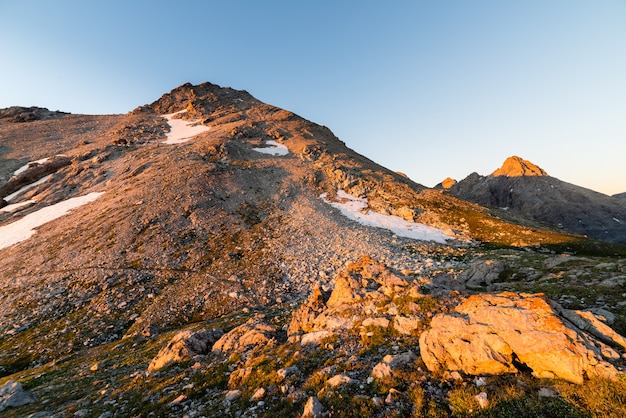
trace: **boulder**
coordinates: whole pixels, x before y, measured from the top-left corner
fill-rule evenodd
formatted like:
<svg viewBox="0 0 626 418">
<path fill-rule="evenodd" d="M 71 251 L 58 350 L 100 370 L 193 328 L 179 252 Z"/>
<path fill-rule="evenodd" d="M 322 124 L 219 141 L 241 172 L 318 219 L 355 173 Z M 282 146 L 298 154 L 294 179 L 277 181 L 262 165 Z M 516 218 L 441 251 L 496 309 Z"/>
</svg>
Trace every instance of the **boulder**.
<svg viewBox="0 0 626 418">
<path fill-rule="evenodd" d="M 277 331 L 275 327 L 264 321 L 264 316 L 260 315 L 250 319 L 246 323 L 239 326 L 227 333 L 223 335 L 220 339 L 216 341 L 212 348 L 212 352 L 218 352 L 225 353 L 246 351 L 260 345 L 273 345 L 276 343 Z"/>
<path fill-rule="evenodd" d="M 9 379 L 5 384 L 0 386 L 0 412 L 12 407 L 17 407 L 33 403 L 37 401 L 33 393 L 24 389 L 20 383 Z"/>
<path fill-rule="evenodd" d="M 394 319 L 393 324 L 393 328 L 399 333 L 405 335 L 411 335 L 422 327 L 422 321 L 421 317 L 417 316 L 410 316 L 410 317 L 398 315 Z"/>
<path fill-rule="evenodd" d="M 148 369 L 150 371 L 158 370 L 173 362 L 179 362 L 188 360 L 197 355 L 207 354 L 210 350 L 212 346 L 224 333 L 220 328 L 213 330 L 202 330 L 194 332 L 188 330 L 180 332 L 174 336 L 167 346 L 160 350 L 156 357 L 150 363 Z"/>
<path fill-rule="evenodd" d="M 464 272 L 459 275 L 459 281 L 470 287 L 489 286 L 498 279 L 501 272 L 505 270 L 506 266 L 504 263 L 498 260 L 477 260 L 472 262 Z"/>
<path fill-rule="evenodd" d="M 560 315 L 561 308 L 552 303 L 542 294 L 519 294 L 506 292 L 496 295 L 488 294 L 471 296 L 455 308 L 453 312 L 437 315 L 433 318 L 430 329 L 420 336 L 420 350 L 423 361 L 430 371 L 446 370 L 451 371 L 455 370 L 474 375 L 509 373 L 528 367 L 537 378 L 558 378 L 581 384 L 584 376 L 615 378 L 618 372 L 613 365 L 607 362 L 600 348 L 602 344 L 594 336 L 575 326 Z"/>
</svg>

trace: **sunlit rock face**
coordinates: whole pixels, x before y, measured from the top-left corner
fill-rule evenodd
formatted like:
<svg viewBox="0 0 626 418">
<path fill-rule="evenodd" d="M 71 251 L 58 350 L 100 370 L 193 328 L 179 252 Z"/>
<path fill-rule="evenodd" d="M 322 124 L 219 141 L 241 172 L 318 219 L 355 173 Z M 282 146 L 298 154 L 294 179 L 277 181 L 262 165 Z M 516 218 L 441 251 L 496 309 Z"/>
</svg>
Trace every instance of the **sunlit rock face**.
<svg viewBox="0 0 626 418">
<path fill-rule="evenodd" d="M 505 176 L 509 177 L 528 176 L 547 176 L 548 174 L 541 168 L 529 161 L 523 159 L 517 156 L 514 156 L 507 158 L 501 167 L 492 173 L 493 176 Z"/>
<path fill-rule="evenodd" d="M 593 335 L 578 327 L 561 315 L 562 309 L 542 295 L 520 294 L 506 292 L 495 295 L 477 295 L 470 297 L 455 308 L 453 312 L 436 315 L 432 321 L 432 328 L 421 335 L 420 348 L 422 358 L 429 370 L 434 371 L 444 370 L 459 371 L 474 375 L 516 372 L 522 369 L 530 369 L 537 378 L 558 378 L 581 384 L 584 376 L 593 376 L 615 378 L 618 371 L 607 361 L 616 358 L 616 352 Z M 603 339 L 618 347 L 623 342 L 606 335 Z M 569 316 L 584 318 L 586 314 L 566 311 Z"/>
</svg>

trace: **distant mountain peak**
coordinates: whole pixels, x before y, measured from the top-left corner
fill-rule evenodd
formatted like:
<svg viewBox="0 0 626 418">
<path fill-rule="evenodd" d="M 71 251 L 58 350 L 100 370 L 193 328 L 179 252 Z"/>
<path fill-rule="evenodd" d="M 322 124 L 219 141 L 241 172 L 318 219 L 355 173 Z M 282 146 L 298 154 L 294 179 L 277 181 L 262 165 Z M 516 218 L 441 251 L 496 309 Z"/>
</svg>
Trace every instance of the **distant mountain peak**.
<svg viewBox="0 0 626 418">
<path fill-rule="evenodd" d="M 507 158 L 501 167 L 493 172 L 491 176 L 521 177 L 519 176 L 549 176 L 543 169 L 532 163 L 517 156 L 512 156 Z"/>
<path fill-rule="evenodd" d="M 442 188 L 447 189 L 448 189 L 457 184 L 457 182 L 456 180 L 449 177 L 448 177 L 444 180 L 443 180 L 441 184 Z"/>
</svg>

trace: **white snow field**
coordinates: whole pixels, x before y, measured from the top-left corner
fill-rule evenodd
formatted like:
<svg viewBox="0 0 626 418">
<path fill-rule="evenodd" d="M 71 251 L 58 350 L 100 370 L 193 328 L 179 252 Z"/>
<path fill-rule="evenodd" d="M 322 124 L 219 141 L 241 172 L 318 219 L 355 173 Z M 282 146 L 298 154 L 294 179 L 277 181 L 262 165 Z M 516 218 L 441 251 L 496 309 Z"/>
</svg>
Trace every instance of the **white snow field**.
<svg viewBox="0 0 626 418">
<path fill-rule="evenodd" d="M 327 194 L 325 193 L 320 196 L 325 202 L 338 209 L 343 215 L 364 225 L 374 227 L 387 229 L 398 236 L 417 240 L 432 241 L 439 243 L 445 243 L 446 241 L 455 238 L 441 229 L 414 222 L 406 221 L 405 219 L 392 215 L 385 215 L 369 210 L 364 211 L 368 206 L 367 199 L 353 196 L 340 189 L 337 191 L 337 198 L 342 200 L 342 202 L 334 202 L 326 200 Z"/>
<path fill-rule="evenodd" d="M 261 153 L 268 154 L 276 156 L 284 156 L 289 154 L 289 149 L 285 145 L 273 140 L 268 140 L 264 143 L 269 147 L 253 148 L 253 150 Z"/>
<path fill-rule="evenodd" d="M 170 114 L 162 115 L 162 117 L 166 118 L 170 128 L 170 132 L 166 133 L 167 140 L 163 141 L 164 144 L 180 144 L 188 141 L 193 137 L 209 130 L 210 128 L 199 123 L 201 121 L 199 120 L 188 121 L 174 117 L 178 114 L 186 113 L 186 109 L 181 111 L 175 112 Z"/>
<path fill-rule="evenodd" d="M 25 216 L 21 219 L 10 224 L 0 227 L 0 249 L 8 247 L 31 237 L 35 232 L 36 228 L 67 214 L 71 210 L 91 202 L 99 198 L 105 192 L 92 192 L 87 195 L 71 198 L 53 205 L 48 206 Z"/>
</svg>

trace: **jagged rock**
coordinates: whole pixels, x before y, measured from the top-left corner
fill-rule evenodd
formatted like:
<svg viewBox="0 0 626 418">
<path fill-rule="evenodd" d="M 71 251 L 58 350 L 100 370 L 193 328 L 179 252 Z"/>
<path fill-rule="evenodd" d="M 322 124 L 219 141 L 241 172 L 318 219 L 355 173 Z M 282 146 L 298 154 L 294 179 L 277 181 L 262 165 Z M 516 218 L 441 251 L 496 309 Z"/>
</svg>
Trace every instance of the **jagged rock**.
<svg viewBox="0 0 626 418">
<path fill-rule="evenodd" d="M 326 301 L 328 298 L 324 294 L 318 284 L 314 288 L 312 293 L 305 303 L 293 314 L 288 330 L 288 335 L 293 335 L 302 332 L 312 332 L 315 326 L 315 320 L 324 310 Z"/>
<path fill-rule="evenodd" d="M 420 350 L 422 358 L 429 370 L 456 370 L 475 375 L 514 372 L 522 365 L 532 370 L 534 376 L 541 378 L 558 378 L 582 384 L 584 375 L 615 378 L 618 373 L 614 366 L 607 362 L 597 347 L 598 342 L 592 336 L 573 326 L 569 326 L 543 295 L 519 294 L 506 292 L 496 295 L 487 294 L 471 296 L 455 308 L 454 312 L 436 315 L 432 320 L 431 328 L 420 336 Z"/>
<path fill-rule="evenodd" d="M 21 406 L 36 402 L 37 400 L 33 393 L 24 389 L 20 383 L 9 379 L 4 385 L 0 386 L 0 412 L 1 412 L 9 408 Z"/>
<path fill-rule="evenodd" d="M 174 336 L 167 346 L 160 350 L 156 357 L 150 363 L 148 369 L 150 371 L 158 370 L 173 362 L 179 362 L 191 359 L 193 356 L 207 354 L 213 345 L 224 333 L 220 328 L 213 330 L 202 330 L 194 332 L 188 330 L 180 332 Z"/>
<path fill-rule="evenodd" d="M 315 396 L 311 396 L 307 401 L 304 406 L 304 410 L 301 416 L 303 418 L 322 418 L 324 415 L 324 410 L 323 406 L 320 402 Z"/>
<path fill-rule="evenodd" d="M 249 320 L 244 324 L 240 325 L 224 335 L 213 344 L 212 351 L 215 352 L 228 353 L 232 351 L 241 352 L 260 345 L 272 345 L 276 344 L 277 332 L 276 328 L 265 321 L 263 316 L 257 316 Z"/>
</svg>

